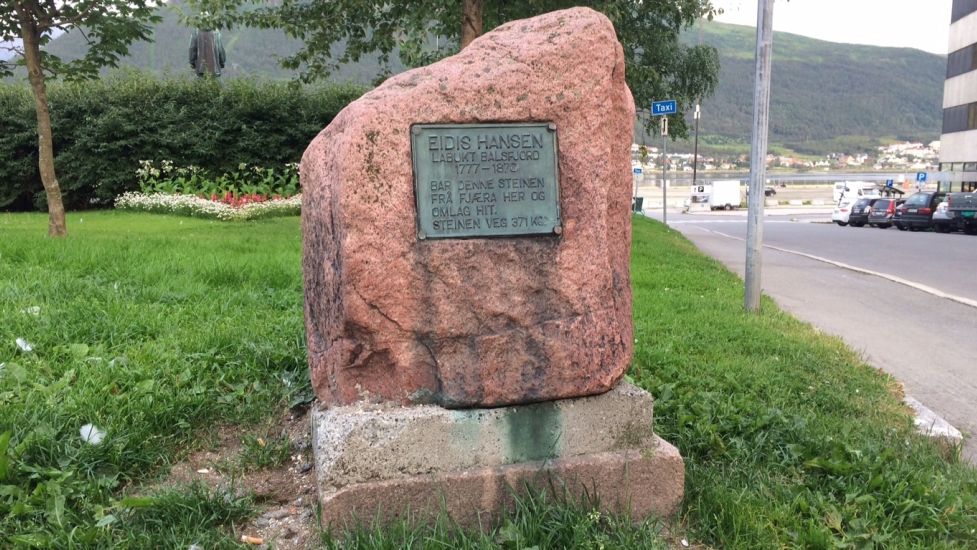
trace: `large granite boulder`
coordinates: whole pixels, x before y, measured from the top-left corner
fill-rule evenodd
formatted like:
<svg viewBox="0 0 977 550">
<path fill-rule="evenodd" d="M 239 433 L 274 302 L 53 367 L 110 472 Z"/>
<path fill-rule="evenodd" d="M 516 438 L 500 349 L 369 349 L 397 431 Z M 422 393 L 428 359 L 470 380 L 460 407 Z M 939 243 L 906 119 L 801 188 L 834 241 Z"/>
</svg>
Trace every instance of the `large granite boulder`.
<svg viewBox="0 0 977 550">
<path fill-rule="evenodd" d="M 438 404 L 447 407 L 490 407 L 596 394 L 609 390 L 622 376 L 631 359 L 633 335 L 629 268 L 631 175 L 629 158 L 635 105 L 625 82 L 624 56 L 610 20 L 591 9 L 575 8 L 506 24 L 481 37 L 455 57 L 395 76 L 344 109 L 307 149 L 302 160 L 305 309 L 310 369 L 317 396 L 327 406 L 366 401 Z M 426 240 L 419 235 L 412 168 L 411 133 L 414 124 L 532 122 L 550 123 L 558 139 L 559 209 L 561 225 L 548 235 Z"/>
</svg>

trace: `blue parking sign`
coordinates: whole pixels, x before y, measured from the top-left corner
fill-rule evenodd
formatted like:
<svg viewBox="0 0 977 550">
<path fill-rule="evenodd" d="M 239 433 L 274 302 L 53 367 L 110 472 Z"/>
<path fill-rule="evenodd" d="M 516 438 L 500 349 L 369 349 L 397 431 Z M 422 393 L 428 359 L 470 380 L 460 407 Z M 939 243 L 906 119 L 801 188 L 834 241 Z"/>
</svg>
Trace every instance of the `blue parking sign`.
<svg viewBox="0 0 977 550">
<path fill-rule="evenodd" d="M 927 176 L 926 172 L 918 172 L 916 175 L 916 181 L 919 182 L 924 182 L 927 180 Z"/>
<path fill-rule="evenodd" d="M 887 180 L 886 181 L 886 188 L 893 188 L 894 186 L 894 181 L 893 179 L 889 179 Z"/>
</svg>

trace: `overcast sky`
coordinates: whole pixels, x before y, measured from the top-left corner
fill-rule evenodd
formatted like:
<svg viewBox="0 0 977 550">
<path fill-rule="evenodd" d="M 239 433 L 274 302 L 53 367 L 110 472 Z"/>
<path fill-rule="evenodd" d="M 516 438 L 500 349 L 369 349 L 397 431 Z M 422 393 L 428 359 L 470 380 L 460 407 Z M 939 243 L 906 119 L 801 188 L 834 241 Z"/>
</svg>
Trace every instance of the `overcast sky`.
<svg viewBox="0 0 977 550">
<path fill-rule="evenodd" d="M 898 47 L 909 47 L 943 55 L 947 54 L 949 25 L 952 0 L 775 0 L 773 12 L 773 30 L 788 32 L 828 41 Z M 725 13 L 717 19 L 723 22 L 756 26 L 758 0 L 712 0 L 713 5 L 724 9 Z"/>
</svg>

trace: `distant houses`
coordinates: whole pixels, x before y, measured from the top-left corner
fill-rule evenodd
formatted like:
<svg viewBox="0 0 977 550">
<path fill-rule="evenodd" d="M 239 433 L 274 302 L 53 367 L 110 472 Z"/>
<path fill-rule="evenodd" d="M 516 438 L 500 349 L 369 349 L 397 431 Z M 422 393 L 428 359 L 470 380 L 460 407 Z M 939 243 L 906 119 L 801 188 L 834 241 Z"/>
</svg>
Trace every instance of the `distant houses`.
<svg viewBox="0 0 977 550">
<path fill-rule="evenodd" d="M 936 169 L 939 163 L 940 141 L 933 141 L 927 144 L 907 142 L 892 144 L 887 146 L 879 147 L 879 155 L 873 166 L 877 171 L 891 168 L 926 171 Z"/>
<path fill-rule="evenodd" d="M 792 156 L 771 154 L 766 157 L 768 167 L 803 171 L 842 170 L 892 170 L 932 171 L 937 169 L 940 150 L 940 141 L 933 141 L 927 144 L 915 142 L 902 142 L 878 147 L 875 155 L 863 153 L 850 154 L 846 153 L 834 153 L 818 158 L 803 158 Z M 707 171 L 713 170 L 728 171 L 749 169 L 749 154 L 718 156 L 699 154 L 698 159 L 698 170 Z M 632 159 L 636 166 L 642 165 L 650 169 L 661 168 L 660 148 L 633 144 L 632 149 Z M 691 172 L 694 158 L 692 153 L 668 153 L 668 166 L 670 170 Z"/>
</svg>

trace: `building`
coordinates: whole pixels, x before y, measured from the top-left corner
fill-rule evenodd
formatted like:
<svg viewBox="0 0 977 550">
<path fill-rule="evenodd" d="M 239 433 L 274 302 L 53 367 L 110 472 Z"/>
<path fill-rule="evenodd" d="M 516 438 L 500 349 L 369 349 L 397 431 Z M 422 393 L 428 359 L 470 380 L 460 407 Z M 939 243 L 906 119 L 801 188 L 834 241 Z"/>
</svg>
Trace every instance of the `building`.
<svg viewBox="0 0 977 550">
<path fill-rule="evenodd" d="M 941 172 L 949 173 L 950 190 L 972 190 L 977 188 L 977 0 L 953 0 L 950 28 L 947 66 L 943 104 L 943 124 L 941 140 L 940 167 Z"/>
</svg>

